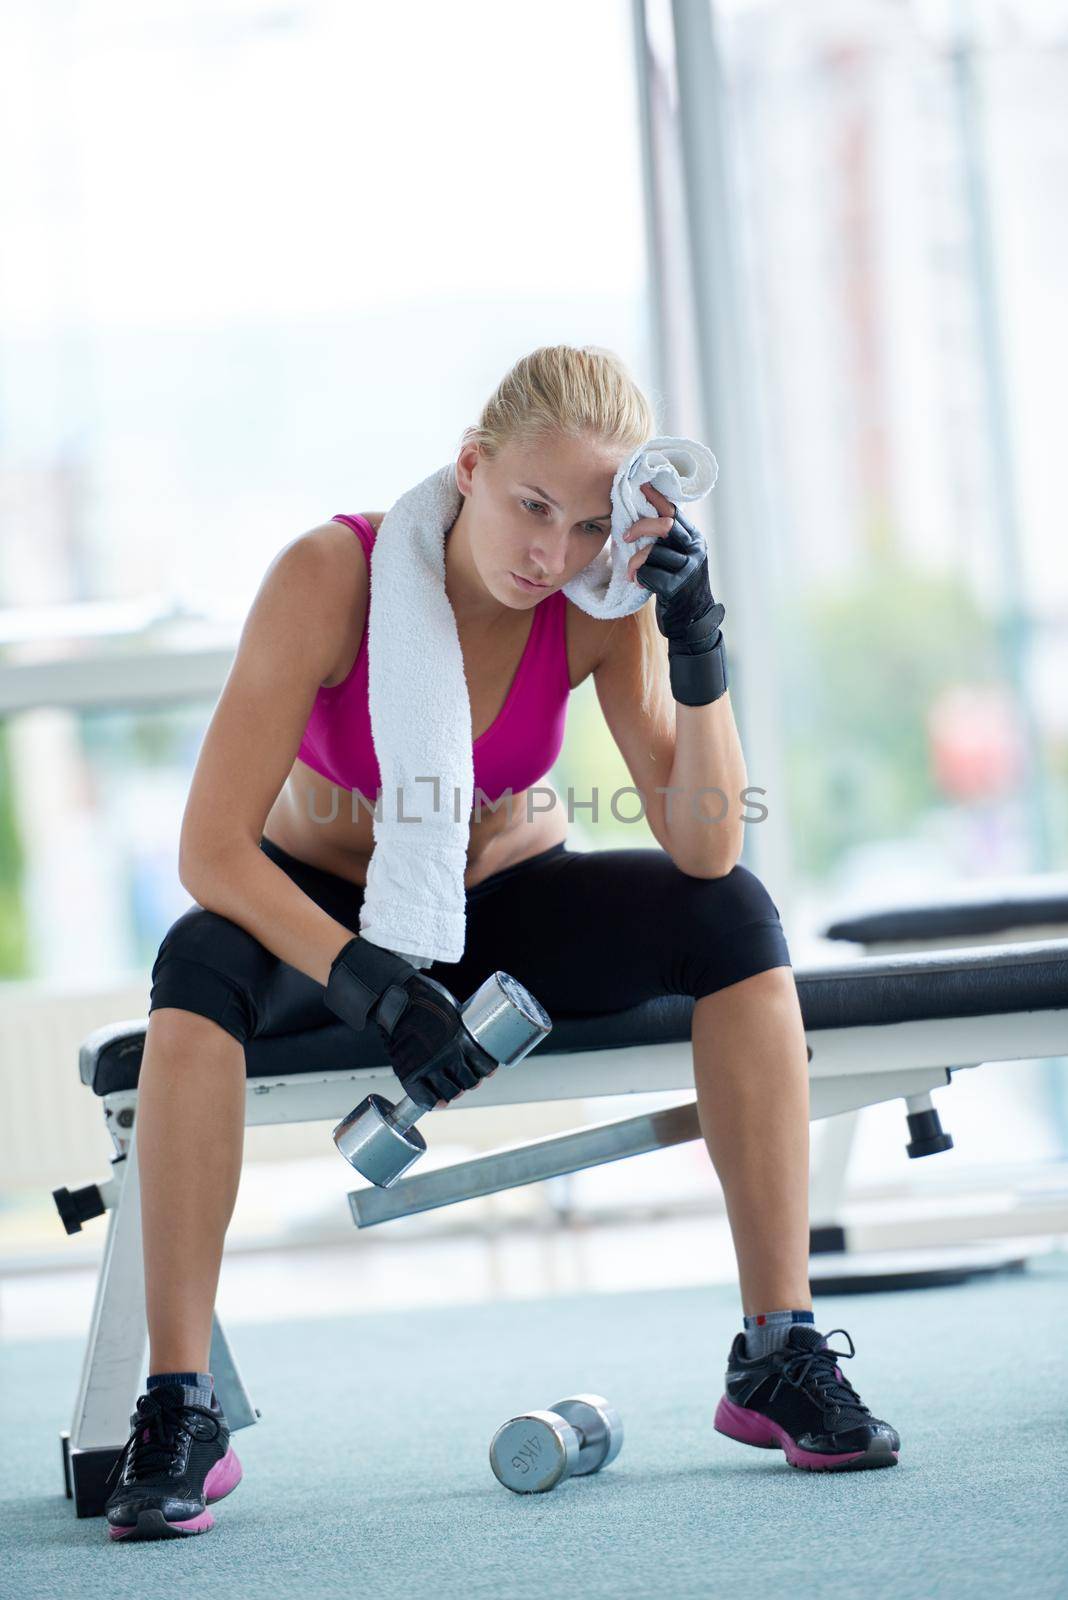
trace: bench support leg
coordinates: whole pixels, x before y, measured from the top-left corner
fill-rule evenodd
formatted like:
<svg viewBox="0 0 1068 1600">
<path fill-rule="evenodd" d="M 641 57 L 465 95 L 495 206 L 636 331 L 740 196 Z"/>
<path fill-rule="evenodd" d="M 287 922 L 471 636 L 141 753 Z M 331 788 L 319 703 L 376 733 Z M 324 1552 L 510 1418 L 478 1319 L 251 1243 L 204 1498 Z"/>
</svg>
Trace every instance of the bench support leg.
<svg viewBox="0 0 1068 1600">
<path fill-rule="evenodd" d="M 125 1155 L 113 1163 L 113 1183 L 107 1186 L 109 1201 L 108 1228 L 70 1429 L 61 1433 L 65 1489 L 79 1517 L 100 1516 L 112 1486 L 104 1483 L 130 1432 L 129 1419 L 141 1390 L 148 1343 L 144 1282 L 140 1201 L 136 1138 L 128 1138 Z M 255 1422 L 260 1413 L 252 1404 L 217 1316 L 213 1316 L 211 1358 L 216 1391 L 232 1431 Z"/>
</svg>

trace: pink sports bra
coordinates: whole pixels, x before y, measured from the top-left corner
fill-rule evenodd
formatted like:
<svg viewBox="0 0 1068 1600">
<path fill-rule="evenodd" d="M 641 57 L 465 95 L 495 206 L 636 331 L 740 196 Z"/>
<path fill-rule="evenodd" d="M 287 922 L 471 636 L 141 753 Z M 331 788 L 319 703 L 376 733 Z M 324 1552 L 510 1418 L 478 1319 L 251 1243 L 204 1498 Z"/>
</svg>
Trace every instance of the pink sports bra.
<svg viewBox="0 0 1068 1600">
<path fill-rule="evenodd" d="M 562 748 L 570 689 L 565 636 L 566 596 L 558 589 L 535 606 L 531 633 L 504 704 L 494 723 L 473 742 L 475 799 L 480 788 L 487 802 L 497 800 L 510 788 L 515 795 L 538 781 L 552 766 Z M 373 804 L 382 781 L 372 739 L 369 706 L 367 629 L 366 624 L 358 655 L 347 677 L 337 685 L 319 688 L 298 752 L 299 759 L 342 788 L 356 790 Z M 376 529 L 364 516 L 340 514 L 331 519 L 348 525 L 361 539 L 370 565 Z"/>
</svg>

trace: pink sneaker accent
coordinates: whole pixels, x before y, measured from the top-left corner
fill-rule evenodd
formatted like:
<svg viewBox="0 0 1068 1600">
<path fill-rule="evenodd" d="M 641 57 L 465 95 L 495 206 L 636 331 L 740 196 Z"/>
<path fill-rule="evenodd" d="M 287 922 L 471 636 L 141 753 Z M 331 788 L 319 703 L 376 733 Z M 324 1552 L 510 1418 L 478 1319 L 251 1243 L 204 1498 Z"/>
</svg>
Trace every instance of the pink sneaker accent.
<svg viewBox="0 0 1068 1600">
<path fill-rule="evenodd" d="M 782 1448 L 790 1465 L 825 1470 L 861 1458 L 866 1452 L 858 1451 L 829 1455 L 803 1450 L 781 1426 L 761 1413 L 737 1405 L 724 1394 L 719 1401 L 714 1421 L 714 1429 L 738 1441 L 764 1448 Z M 896 1461 L 898 1452 L 892 1452 Z"/>
<path fill-rule="evenodd" d="M 206 1501 L 215 1502 L 229 1494 L 241 1482 L 243 1475 L 241 1466 L 231 1444 L 226 1454 L 209 1472 L 205 1480 L 204 1488 Z"/>
<path fill-rule="evenodd" d="M 217 1502 L 233 1491 L 242 1480 L 243 1471 L 231 1444 L 226 1455 L 209 1470 L 204 1483 L 205 1500 L 209 1503 Z M 179 1521 L 168 1521 L 167 1527 L 188 1534 L 199 1534 L 210 1530 L 216 1524 L 212 1514 L 207 1508 L 193 1518 Z M 138 1528 L 134 1525 L 120 1527 L 109 1525 L 108 1530 L 109 1537 L 114 1540 L 121 1540 L 136 1533 Z"/>
</svg>

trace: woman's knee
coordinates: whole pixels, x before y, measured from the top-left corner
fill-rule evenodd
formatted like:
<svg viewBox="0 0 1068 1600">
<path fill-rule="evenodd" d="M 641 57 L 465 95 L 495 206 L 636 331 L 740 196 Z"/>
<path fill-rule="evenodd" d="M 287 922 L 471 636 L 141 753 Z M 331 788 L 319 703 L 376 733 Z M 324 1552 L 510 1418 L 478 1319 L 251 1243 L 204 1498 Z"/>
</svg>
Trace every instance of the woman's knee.
<svg viewBox="0 0 1068 1600">
<path fill-rule="evenodd" d="M 194 1012 L 179 1005 L 168 1003 L 151 1006 L 145 1048 L 149 1048 L 149 1038 L 154 1051 L 163 1053 L 167 1058 L 182 1061 L 194 1056 L 199 1061 L 209 1054 L 214 1061 L 220 1054 L 239 1057 L 243 1063 L 243 1040 L 236 1039 L 233 1034 L 203 1012 Z"/>
<path fill-rule="evenodd" d="M 690 879 L 672 918 L 681 933 L 686 990 L 697 998 L 769 968 L 792 965 L 777 906 L 760 878 L 739 862 L 729 873 L 720 878 Z"/>
<path fill-rule="evenodd" d="M 227 918 L 196 905 L 181 915 L 164 936 L 152 968 L 149 1014 L 171 1008 L 204 1016 L 244 1043 L 255 1034 L 259 1021 L 260 997 L 278 961 L 255 937 Z"/>
</svg>

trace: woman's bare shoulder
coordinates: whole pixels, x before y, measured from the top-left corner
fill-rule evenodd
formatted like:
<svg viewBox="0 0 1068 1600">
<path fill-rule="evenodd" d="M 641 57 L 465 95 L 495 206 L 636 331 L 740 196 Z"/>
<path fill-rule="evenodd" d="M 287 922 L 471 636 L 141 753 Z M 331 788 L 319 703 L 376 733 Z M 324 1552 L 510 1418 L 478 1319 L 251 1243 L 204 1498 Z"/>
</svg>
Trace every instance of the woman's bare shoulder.
<svg viewBox="0 0 1068 1600">
<path fill-rule="evenodd" d="M 329 687 L 345 679 L 354 661 L 366 624 L 369 599 L 369 564 L 363 543 L 348 524 L 331 520 L 307 531 L 300 539 L 318 549 L 327 574 L 327 587 L 331 598 L 329 609 L 337 645 L 334 668 L 322 682 L 322 686 Z M 376 530 L 385 513 L 362 513 Z"/>
</svg>

